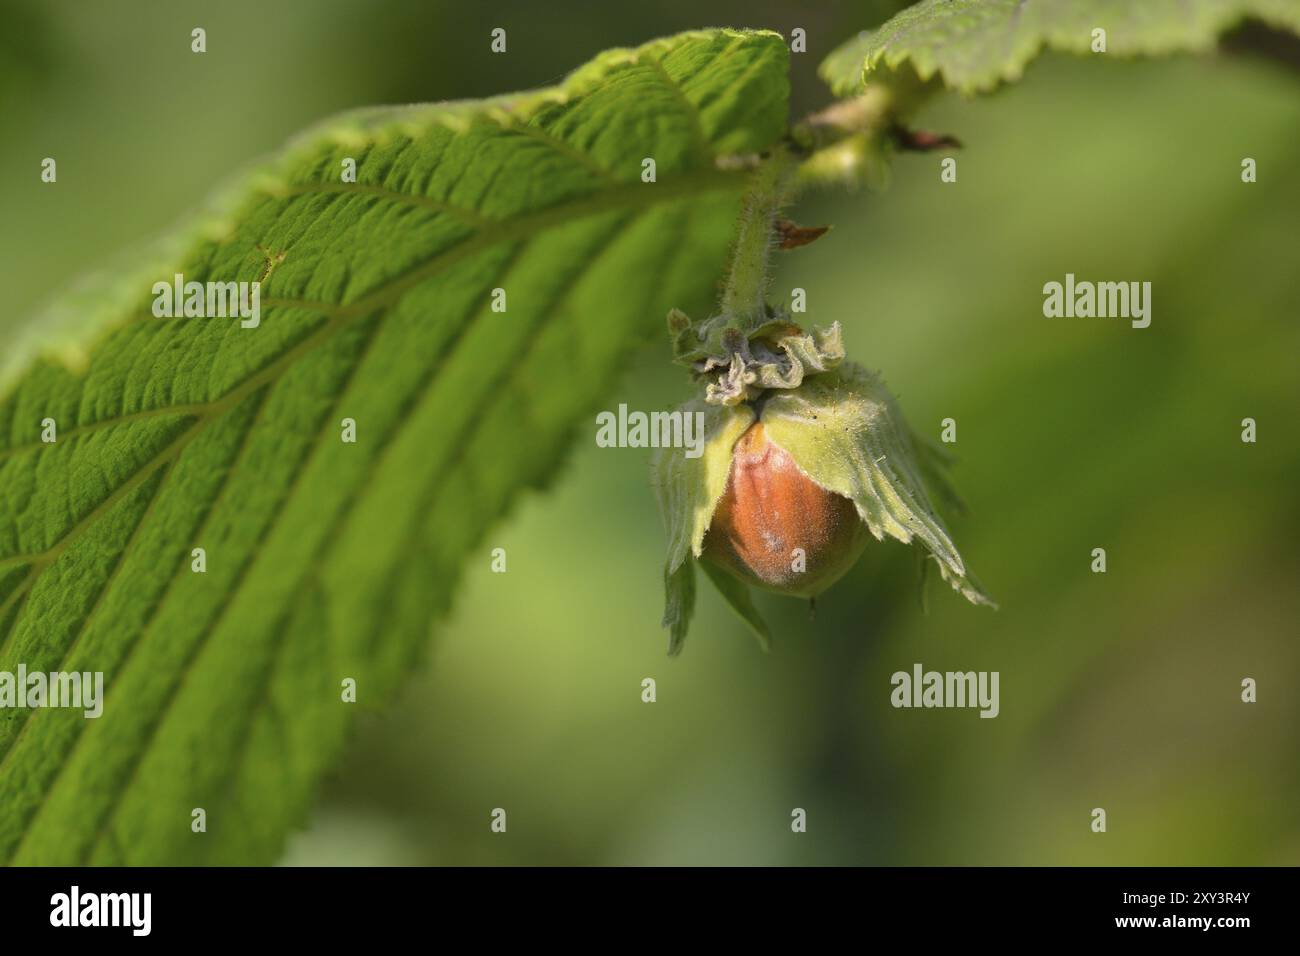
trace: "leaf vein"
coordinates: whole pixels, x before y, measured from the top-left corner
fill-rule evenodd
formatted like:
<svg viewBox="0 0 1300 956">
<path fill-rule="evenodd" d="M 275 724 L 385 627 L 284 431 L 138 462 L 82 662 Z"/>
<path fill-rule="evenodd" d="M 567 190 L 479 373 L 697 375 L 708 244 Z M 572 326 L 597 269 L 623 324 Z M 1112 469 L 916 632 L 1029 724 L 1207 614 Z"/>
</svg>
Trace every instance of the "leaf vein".
<svg viewBox="0 0 1300 956">
<path fill-rule="evenodd" d="M 110 831 L 117 812 L 132 786 L 157 739 L 157 735 L 166 720 L 209 640 L 225 620 L 225 615 L 234 605 L 249 572 L 258 562 L 259 552 L 254 552 L 245 559 L 216 618 L 202 631 L 177 677 L 159 715 L 152 723 L 136 754 L 127 784 L 117 789 L 98 835 L 89 845 L 83 862 L 88 863 L 106 834 Z M 318 433 L 328 428 L 347 394 L 348 386 L 366 359 L 382 325 L 377 315 L 364 343 L 358 351 L 333 401 L 322 415 Z M 280 498 L 282 502 L 292 499 L 299 483 L 325 444 L 319 433 L 307 449 Z M 262 537 L 269 536 L 285 513 L 285 508 L 276 508 L 272 523 Z M 260 413 L 270 402 L 268 396 L 259 409 L 259 418 L 250 424 L 246 436 L 251 436 L 260 425 Z M 237 472 L 240 462 L 231 466 L 231 474 Z M 225 483 L 222 490 L 224 496 L 231 484 Z M 241 453 L 246 450 L 252 443 L 246 440 Z"/>
<path fill-rule="evenodd" d="M 150 609 L 149 613 L 135 638 L 130 641 L 118 666 L 125 667 L 151 627 L 159 609 L 166 601 L 179 575 L 179 566 L 171 575 L 158 600 Z M 43 793 L 41 803 L 36 805 L 36 812 L 58 785 L 85 737 L 83 722 L 65 759 L 61 762 L 55 775 Z M 7 860 L 3 861 L 6 865 L 15 858 L 30 832 L 30 825 L 33 814 L 29 814 L 28 818 L 24 823 L 20 836 Z M 218 499 L 215 498 L 205 515 L 203 524 L 196 540 L 202 538 L 203 532 L 216 509 Z M 251 422 L 250 427 L 244 431 L 236 458 L 242 456 L 253 429 Z M 233 466 L 228 468 L 222 479 L 221 492 L 225 488 L 235 470 Z M 267 399 L 264 392 L 259 399 L 258 414 Z"/>
<path fill-rule="evenodd" d="M 474 228 L 481 228 L 495 221 L 470 208 L 413 193 L 405 193 L 375 185 L 338 182 L 340 183 L 310 183 L 268 190 L 267 194 L 275 199 L 302 195 L 321 194 L 368 195 L 405 205 L 449 215 Z"/>
<path fill-rule="evenodd" d="M 112 571 L 98 592 L 91 607 L 68 644 L 61 653 L 55 671 L 61 671 L 84 635 L 89 630 L 104 599 L 116 580 L 131 548 L 148 519 L 161 495 L 161 491 L 166 482 L 167 462 L 159 467 L 165 473 L 151 493 L 144 511 L 118 555 Z M 18 732 L 0 754 L 0 779 L 10 756 L 15 750 L 31 723 L 34 712 L 34 708 L 28 708 L 23 717 L 23 722 Z M 5 659 L 6 647 L 0 650 L 0 660 Z M 16 626 L 11 634 L 17 634 Z"/>
</svg>

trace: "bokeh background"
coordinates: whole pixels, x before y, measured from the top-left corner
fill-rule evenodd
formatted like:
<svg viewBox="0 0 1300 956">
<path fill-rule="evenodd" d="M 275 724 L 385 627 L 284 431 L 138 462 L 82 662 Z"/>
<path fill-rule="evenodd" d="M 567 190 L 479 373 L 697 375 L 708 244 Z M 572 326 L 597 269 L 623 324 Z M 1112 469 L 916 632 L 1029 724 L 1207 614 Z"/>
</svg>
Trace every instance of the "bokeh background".
<svg viewBox="0 0 1300 956">
<path fill-rule="evenodd" d="M 649 452 L 578 445 L 548 494 L 526 497 L 471 555 L 453 615 L 432 630 L 429 665 L 383 715 L 366 717 L 286 864 L 1300 864 L 1300 494 L 1300 267 L 1300 78 L 1284 42 L 1267 57 L 1244 52 L 1136 63 L 1043 57 L 1020 84 L 981 100 L 935 99 L 917 122 L 963 139 L 957 184 L 940 184 L 938 155 L 901 156 L 888 191 L 807 197 L 798 220 L 835 225 L 827 239 L 782 257 L 773 289 L 807 288 L 813 322 L 841 321 L 852 357 L 883 372 L 917 430 L 937 437 L 942 417 L 958 421 L 956 481 L 971 510 L 951 525 L 964 554 L 1003 607 L 975 609 L 933 581 L 922 613 L 912 552 L 895 542 L 871 546 L 859 566 L 821 600 L 815 622 L 800 602 L 759 598 L 780 637 L 766 657 L 707 587 L 683 657 L 667 660 L 660 626 L 663 535 L 648 484 Z M 0 3 L 0 18 L 0 249 L 6 305 L 0 312 L 0 349 L 20 321 L 79 274 L 173 224 L 232 172 L 320 118 L 352 106 L 481 96 L 548 84 L 601 50 L 703 25 L 806 28 L 810 52 L 792 57 L 796 116 L 830 100 L 814 69 L 835 44 L 887 17 L 898 4 L 680 0 L 651 3 L 240 2 Z M 1000 671 L 1001 716 L 983 721 L 972 711 L 891 709 L 889 675 L 920 661 L 928 669 Z M 1070 272 L 1082 279 L 1152 281 L 1154 322 L 1146 331 L 1105 319 L 1044 319 L 1041 286 Z M 688 385 L 657 338 L 643 348 L 608 406 L 667 407 L 683 399 Z M 38 183 L 39 160 L 58 157 L 58 189 Z M 508 28 L 509 55 L 488 53 L 492 27 Z M 509 834 L 489 833 L 491 808 L 508 809 Z M 209 53 L 189 53 L 191 27 L 207 28 Z M 509 573 L 489 573 L 491 548 L 507 549 Z M 1089 573 L 1092 548 L 1107 549 L 1108 573 Z M 808 833 L 790 833 L 791 808 L 807 809 Z M 1107 809 L 1108 833 L 1090 832 L 1091 808 Z M 1259 703 L 1240 702 L 1240 681 L 1258 680 Z M 1241 183 L 1240 161 L 1257 159 L 1259 183 Z M 1240 420 L 1257 419 L 1258 443 L 1241 443 Z M 642 678 L 658 680 L 658 703 L 641 703 Z"/>
</svg>

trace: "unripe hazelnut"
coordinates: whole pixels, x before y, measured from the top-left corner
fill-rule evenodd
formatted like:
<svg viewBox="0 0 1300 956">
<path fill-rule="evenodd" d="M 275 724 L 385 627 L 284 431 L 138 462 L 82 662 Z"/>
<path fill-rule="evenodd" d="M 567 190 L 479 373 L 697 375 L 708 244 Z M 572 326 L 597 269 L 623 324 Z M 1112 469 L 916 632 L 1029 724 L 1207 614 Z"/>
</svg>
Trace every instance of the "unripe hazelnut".
<svg viewBox="0 0 1300 956">
<path fill-rule="evenodd" d="M 870 536 L 851 499 L 826 490 L 807 476 L 786 451 L 768 439 L 762 421 L 755 421 L 734 446 L 726 489 L 716 508 L 704 540 L 702 556 L 743 581 L 787 596 L 814 597 L 830 587 L 856 562 Z"/>
<path fill-rule="evenodd" d="M 679 447 L 663 447 L 655 458 L 655 489 L 668 531 L 663 624 L 670 630 L 669 654 L 680 652 L 695 604 L 697 562 L 723 598 L 767 648 L 771 634 L 749 592 L 749 585 L 786 595 L 813 599 L 831 586 L 858 560 L 868 540 L 892 539 L 917 546 L 935 562 L 944 581 L 974 604 L 996 606 L 966 566 L 931 500 L 927 485 L 950 499 L 941 456 L 912 432 L 878 374 L 846 361 L 838 324 L 804 333 L 782 310 L 767 308 L 758 320 L 722 313 L 698 324 L 676 310 L 668 318 L 676 361 L 692 369 L 705 392 L 680 409 L 699 418 L 704 440 L 691 452 Z"/>
</svg>

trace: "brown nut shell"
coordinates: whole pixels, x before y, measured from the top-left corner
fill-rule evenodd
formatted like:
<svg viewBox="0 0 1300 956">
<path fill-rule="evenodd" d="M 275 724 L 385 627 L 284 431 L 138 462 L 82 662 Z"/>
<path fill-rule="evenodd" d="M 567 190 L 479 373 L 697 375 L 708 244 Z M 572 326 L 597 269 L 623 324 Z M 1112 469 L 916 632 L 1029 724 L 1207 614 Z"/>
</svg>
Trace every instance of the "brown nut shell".
<svg viewBox="0 0 1300 956">
<path fill-rule="evenodd" d="M 790 454 L 767 439 L 762 422 L 755 422 L 739 439 L 734 448 L 726 490 L 719 501 L 703 543 L 703 556 L 743 581 L 785 595 L 813 597 L 831 586 L 856 562 L 869 536 L 851 500 L 822 488 L 801 471 Z M 803 549 L 804 570 L 799 571 L 797 549 Z"/>
</svg>

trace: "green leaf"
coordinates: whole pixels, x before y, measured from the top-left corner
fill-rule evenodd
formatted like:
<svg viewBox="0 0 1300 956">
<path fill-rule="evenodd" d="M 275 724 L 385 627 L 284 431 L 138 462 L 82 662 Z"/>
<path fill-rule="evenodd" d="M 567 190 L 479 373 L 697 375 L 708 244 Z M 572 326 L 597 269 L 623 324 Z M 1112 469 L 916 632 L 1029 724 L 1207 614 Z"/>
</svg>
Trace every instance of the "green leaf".
<svg viewBox="0 0 1300 956">
<path fill-rule="evenodd" d="M 753 603 L 751 591 L 746 585 L 710 561 L 700 561 L 700 565 L 728 604 L 748 627 L 765 652 L 770 651 L 772 642 L 771 631 Z"/>
<path fill-rule="evenodd" d="M 835 96 L 848 97 L 860 92 L 863 85 L 863 71 L 865 59 L 874 42 L 873 32 L 864 30 L 836 48 L 824 58 L 818 68 L 818 74 L 830 87 Z"/>
<path fill-rule="evenodd" d="M 666 598 L 663 626 L 670 628 L 669 654 L 679 653 L 687 631 L 694 604 L 695 589 L 693 565 L 702 553 L 703 541 L 718 503 L 726 490 L 734 445 L 756 418 L 750 405 L 718 405 L 696 399 L 686 403 L 678 410 L 684 416 L 700 415 L 703 426 L 702 452 L 696 457 L 689 457 L 684 447 L 663 447 L 657 451 L 653 464 L 654 488 L 667 531 L 668 545 L 664 574 Z"/>
<path fill-rule="evenodd" d="M 479 540 L 523 488 L 542 484 L 554 470 L 574 429 L 618 380 L 625 357 L 676 304 L 706 305 L 723 266 L 746 177 L 718 157 L 766 149 L 785 133 L 788 51 L 778 34 L 709 30 L 604 54 L 556 88 L 490 101 L 367 111 L 334 120 L 297 140 L 278 161 L 243 178 L 199 224 L 84 288 L 8 354 L 0 401 L 0 670 L 104 672 L 104 716 L 90 720 L 73 710 L 0 708 L 0 861 L 46 864 L 268 863 L 307 811 L 313 786 L 341 750 L 354 708 L 381 705 L 424 651 L 430 623 L 447 606 L 462 563 L 490 559 Z M 149 314 L 152 281 L 253 281 L 266 273 L 258 328 L 230 319 L 157 319 Z M 358 705 L 341 702 L 343 679 L 356 680 Z M 206 810 L 207 833 L 191 832 L 192 809 Z M 340 181 L 344 158 L 356 159 L 357 183 Z M 44 418 L 57 420 L 57 442 L 41 442 Z M 656 159 L 656 183 L 641 182 L 644 157 Z M 356 420 L 356 443 L 340 440 L 342 419 Z M 193 548 L 206 549 L 206 573 L 192 571 Z M 491 310 L 495 288 L 506 290 L 507 312 Z"/>
<path fill-rule="evenodd" d="M 1220 34 L 1249 17 L 1300 34 L 1300 5 L 1291 0 L 1020 0 L 924 0 L 894 16 L 876 31 L 858 35 L 831 53 L 822 64 L 822 74 L 838 95 L 849 95 L 875 76 L 882 64 L 894 71 L 908 63 L 923 81 L 939 74 L 946 86 L 968 94 L 991 91 L 1002 81 L 1015 81 L 1042 49 L 1079 54 L 1090 53 L 1094 28 L 1106 30 L 1106 56 L 1165 55 L 1182 52 L 1203 52 L 1213 49 Z"/>
<path fill-rule="evenodd" d="M 810 378 L 796 391 L 772 392 L 761 416 L 769 440 L 786 451 L 805 474 L 820 486 L 850 499 L 876 540 L 892 537 L 904 543 L 916 542 L 937 562 L 943 578 L 972 603 L 996 606 L 965 564 L 928 495 L 925 476 L 937 467 L 931 453 L 918 454 L 919 444 L 891 395 L 877 376 L 850 362 L 830 372 Z"/>
<path fill-rule="evenodd" d="M 668 652 L 671 657 L 680 653 L 694 610 L 696 593 L 695 560 L 689 556 L 675 570 L 665 569 L 665 609 L 661 625 L 670 631 Z"/>
<path fill-rule="evenodd" d="M 690 554 L 697 558 L 702 554 L 702 544 L 718 502 L 726 490 L 734 446 L 755 419 L 754 411 L 749 404 L 721 405 L 694 399 L 682 405 L 679 410 L 683 416 L 702 415 L 703 428 L 702 451 L 697 457 L 690 457 L 685 447 L 662 447 L 656 453 L 653 464 L 655 492 L 667 527 L 668 543 L 666 569 L 669 574 L 675 571 Z"/>
</svg>

